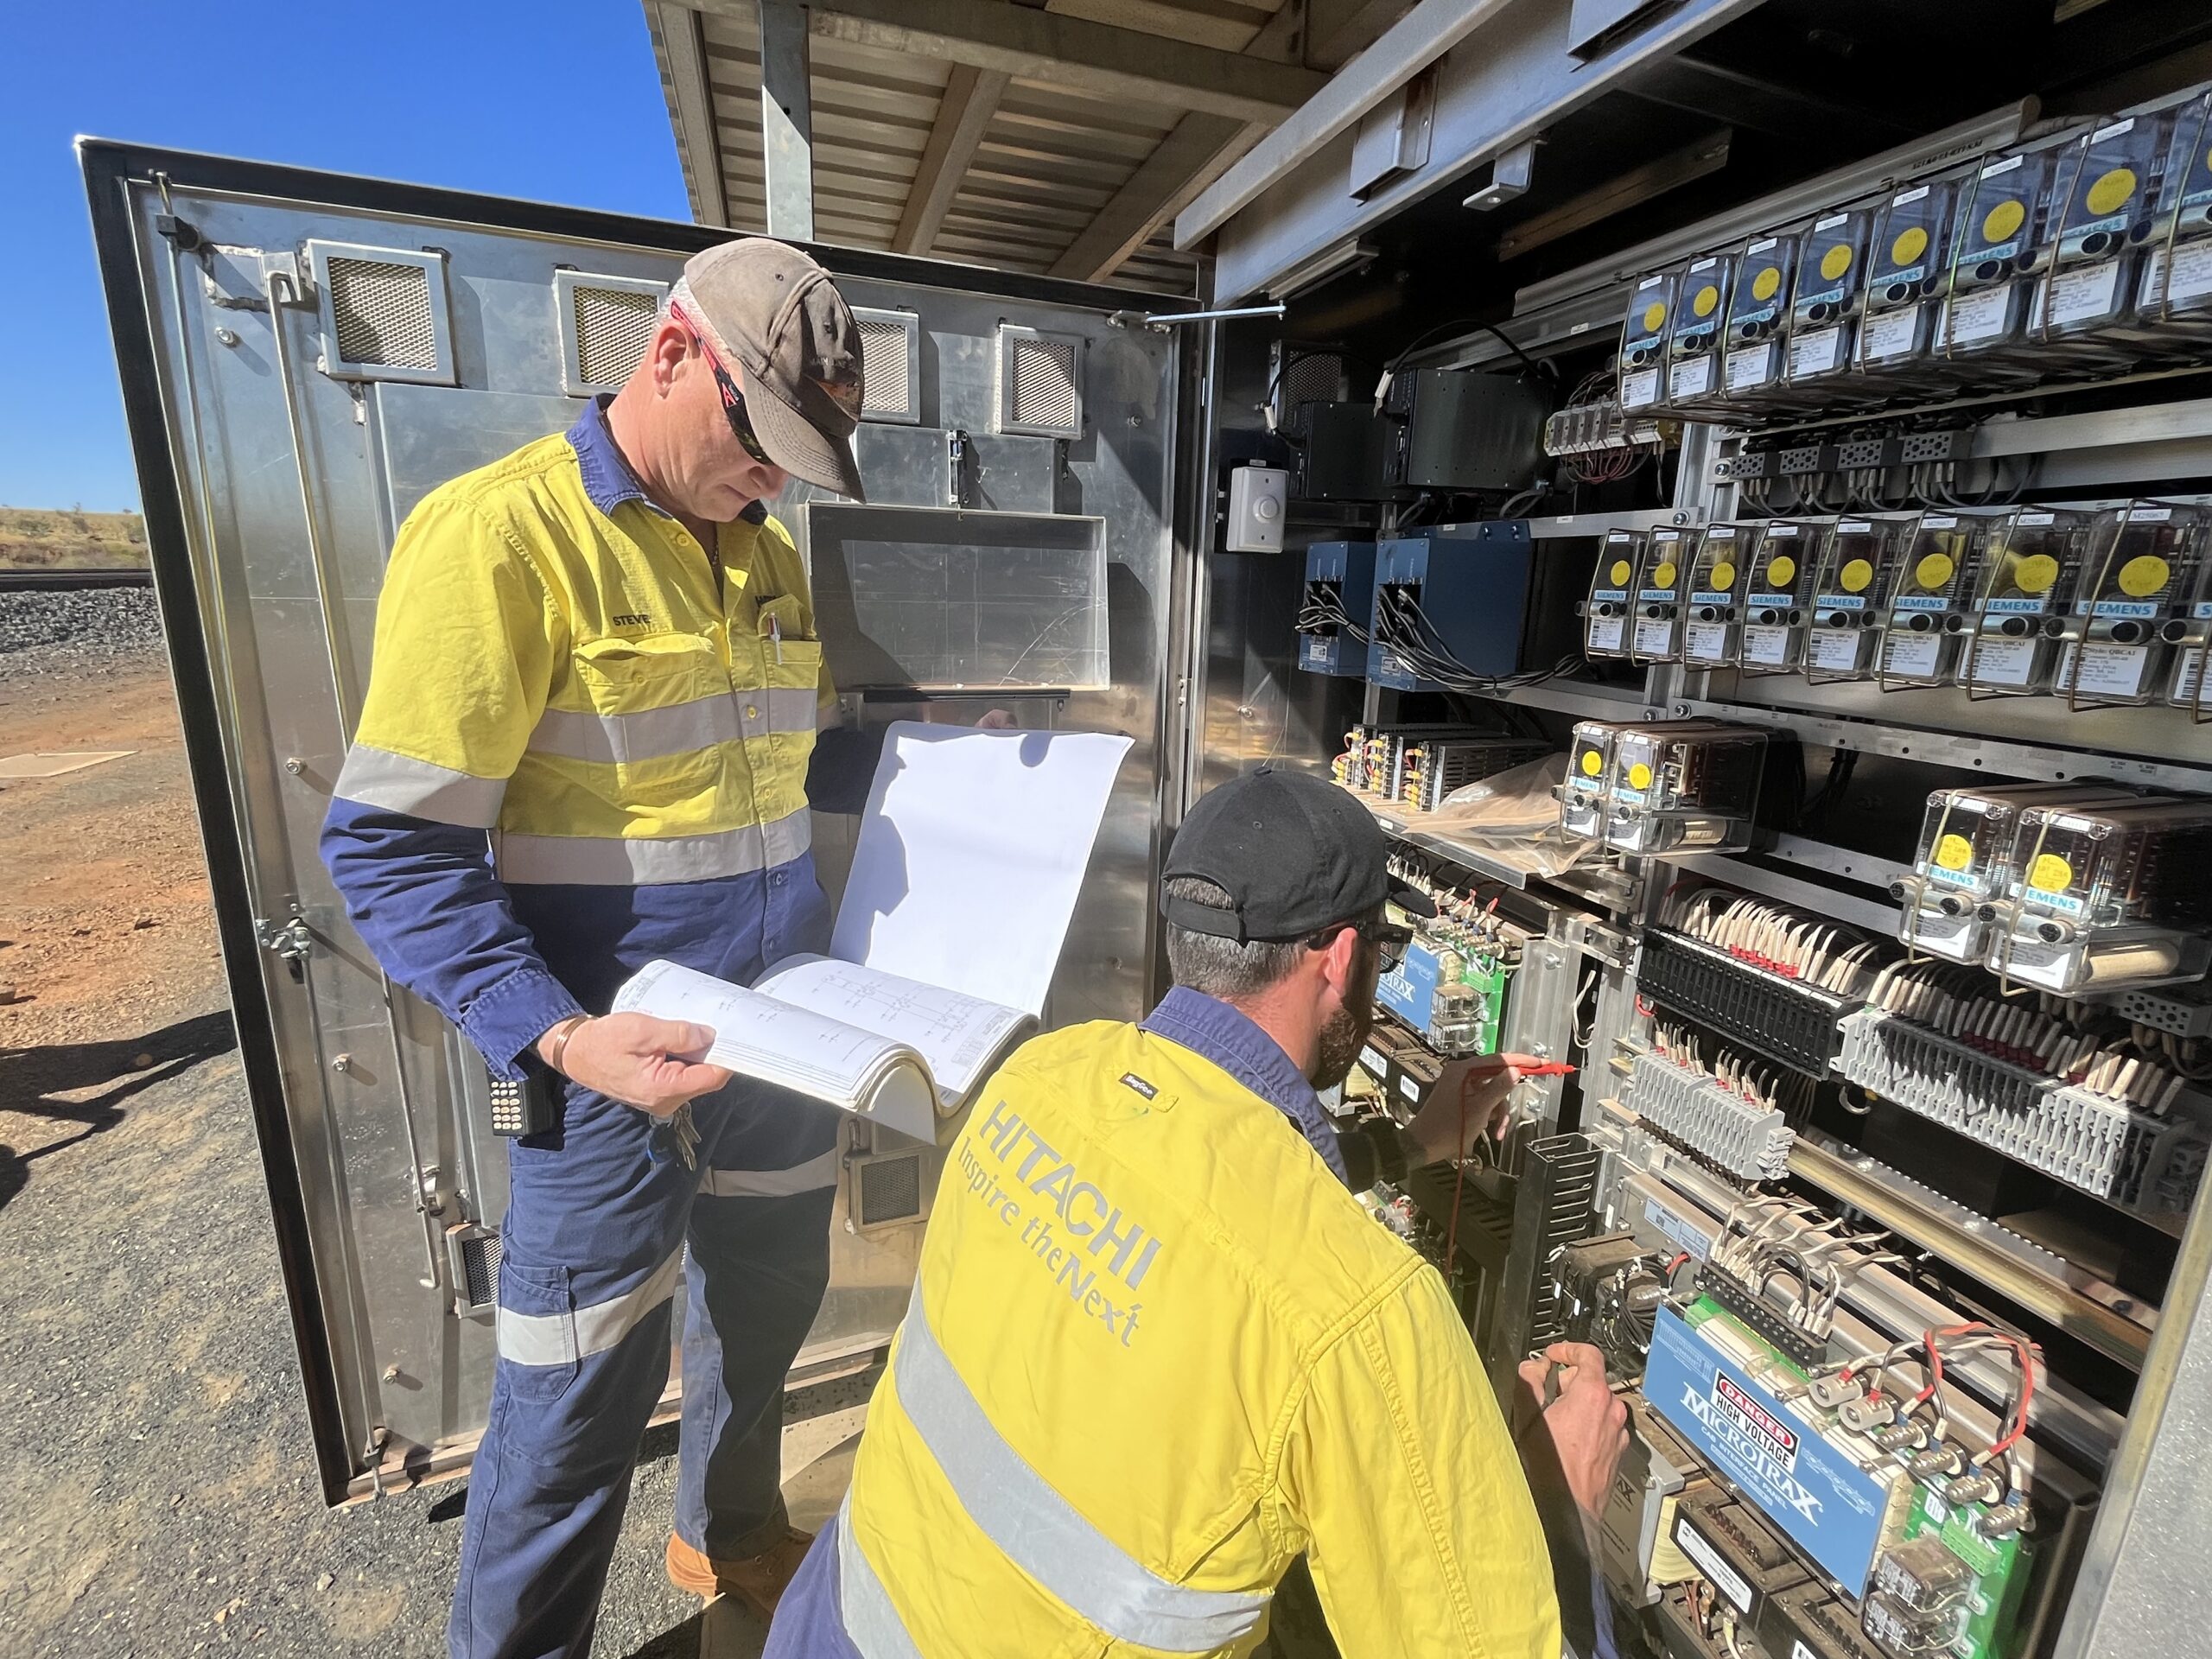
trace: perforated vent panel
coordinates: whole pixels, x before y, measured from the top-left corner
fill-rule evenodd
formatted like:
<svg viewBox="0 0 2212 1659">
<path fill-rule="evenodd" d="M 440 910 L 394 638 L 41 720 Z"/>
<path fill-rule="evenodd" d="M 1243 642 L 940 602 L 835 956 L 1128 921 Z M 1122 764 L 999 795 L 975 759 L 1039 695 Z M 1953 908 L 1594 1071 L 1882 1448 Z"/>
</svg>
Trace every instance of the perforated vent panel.
<svg viewBox="0 0 2212 1659">
<path fill-rule="evenodd" d="M 855 1192 L 855 1226 L 867 1227 L 918 1217 L 922 1211 L 922 1161 L 920 1153 L 877 1157 L 857 1164 Z"/>
<path fill-rule="evenodd" d="M 455 1311 L 464 1315 L 492 1307 L 497 1301 L 499 1274 L 502 1255 L 502 1240 L 497 1230 L 472 1224 L 451 1229 L 447 1232 L 448 1271 Z"/>
<path fill-rule="evenodd" d="M 658 307 L 656 295 L 645 291 L 578 284 L 570 291 L 579 379 L 593 386 L 615 387 L 626 381 L 640 359 L 651 339 Z"/>
<path fill-rule="evenodd" d="M 1001 328 L 1001 429 L 1007 432 L 1075 437 L 1082 431 L 1082 397 L 1078 375 L 1079 342 L 1076 338 L 1007 327 Z"/>
<path fill-rule="evenodd" d="M 907 414 L 912 410 L 917 390 L 912 383 L 909 359 L 909 330 L 897 322 L 862 319 L 859 324 L 861 337 L 864 384 L 864 414 Z"/>
<path fill-rule="evenodd" d="M 327 264 L 327 282 L 339 359 L 342 364 L 431 370 L 438 366 L 436 329 L 432 311 L 429 269 L 423 265 L 334 257 Z"/>
<path fill-rule="evenodd" d="M 1344 360 L 1336 353 L 1292 353 L 1281 376 L 1279 412 L 1308 402 L 1338 402 L 1344 397 Z"/>
</svg>

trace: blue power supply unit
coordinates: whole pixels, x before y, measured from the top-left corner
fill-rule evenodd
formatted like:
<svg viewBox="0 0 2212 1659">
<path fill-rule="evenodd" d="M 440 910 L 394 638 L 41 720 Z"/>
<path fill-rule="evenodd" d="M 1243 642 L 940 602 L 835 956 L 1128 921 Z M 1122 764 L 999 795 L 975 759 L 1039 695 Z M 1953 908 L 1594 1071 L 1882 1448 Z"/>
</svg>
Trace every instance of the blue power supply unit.
<svg viewBox="0 0 2212 1659">
<path fill-rule="evenodd" d="M 1298 666 L 1308 671 L 1339 677 L 1363 677 L 1367 671 L 1368 645 L 1355 639 L 1341 624 L 1319 620 L 1325 613 L 1338 609 L 1362 630 L 1371 631 L 1376 544 L 1366 542 L 1332 541 L 1313 543 L 1308 548 L 1305 592 L 1299 634 Z"/>
<path fill-rule="evenodd" d="M 1710 1342 L 1670 1306 L 1658 1311 L 1643 1387 L 1653 1410 L 1787 1533 L 1791 1540 L 1854 1597 L 1862 1594 L 1891 1518 L 1892 1490 L 1744 1366 Z"/>
<path fill-rule="evenodd" d="M 1444 689 L 1428 670 L 1446 658 L 1477 677 L 1502 677 L 1520 671 L 1524 621 L 1535 559 L 1527 522 L 1515 519 L 1453 527 L 1447 532 L 1384 540 L 1376 544 L 1372 639 L 1367 658 L 1368 680 L 1401 691 Z"/>
</svg>

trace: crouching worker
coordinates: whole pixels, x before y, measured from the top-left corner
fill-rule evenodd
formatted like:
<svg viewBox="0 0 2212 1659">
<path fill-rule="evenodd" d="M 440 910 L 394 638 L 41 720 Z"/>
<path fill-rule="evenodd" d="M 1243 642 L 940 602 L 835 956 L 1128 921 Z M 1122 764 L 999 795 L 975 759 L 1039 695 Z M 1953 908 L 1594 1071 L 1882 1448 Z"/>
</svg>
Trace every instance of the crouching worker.
<svg viewBox="0 0 2212 1659">
<path fill-rule="evenodd" d="M 1366 1034 L 1382 956 L 1405 938 L 1385 924 L 1386 848 L 1373 819 L 1348 793 L 1313 778 L 1261 769 L 1205 796 L 1174 840 L 1162 900 L 1174 988 L 1142 1024 L 1092 1023 L 1033 1039 L 986 1084 L 953 1151 L 930 1220 L 912 1302 L 872 1407 L 845 1506 L 810 1550 L 774 1619 L 768 1659 L 1023 1659 L 1084 1652 L 1247 1655 L 1262 1639 L 1277 1580 L 1302 1553 L 1344 1655 L 1558 1659 L 1560 1624 L 1543 1533 L 1498 1404 L 1441 1276 L 1363 1211 L 1353 1195 L 1404 1152 L 1331 1128 L 1315 1090 L 1343 1080 Z M 1602 1370 L 1560 1351 L 1568 1378 L 1535 1439 L 1586 1510 L 1600 1503 L 1627 1434 Z M 1411 1132 L 1419 1159 L 1458 1155 L 1499 1116 L 1525 1058 L 1507 1055 L 1449 1076 Z"/>
</svg>

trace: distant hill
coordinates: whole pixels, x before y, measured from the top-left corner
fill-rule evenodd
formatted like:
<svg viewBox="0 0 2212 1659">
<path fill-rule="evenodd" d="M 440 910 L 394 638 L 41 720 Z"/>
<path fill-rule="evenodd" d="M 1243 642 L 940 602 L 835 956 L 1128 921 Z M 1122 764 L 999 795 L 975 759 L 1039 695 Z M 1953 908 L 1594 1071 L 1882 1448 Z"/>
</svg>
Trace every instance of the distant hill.
<svg viewBox="0 0 2212 1659">
<path fill-rule="evenodd" d="M 78 510 L 0 507 L 0 569 L 118 569 L 146 566 L 148 556 L 143 522 L 138 514 L 86 512 Z"/>
</svg>

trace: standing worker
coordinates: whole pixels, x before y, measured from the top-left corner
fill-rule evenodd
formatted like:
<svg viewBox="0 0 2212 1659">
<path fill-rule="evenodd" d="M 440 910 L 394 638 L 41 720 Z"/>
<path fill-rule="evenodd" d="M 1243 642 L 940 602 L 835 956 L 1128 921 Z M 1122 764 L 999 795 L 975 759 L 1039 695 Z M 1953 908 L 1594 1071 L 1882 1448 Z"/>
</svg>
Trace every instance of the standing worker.
<svg viewBox="0 0 2212 1659">
<path fill-rule="evenodd" d="M 1006 1659 L 1119 1651 L 1247 1655 L 1262 1637 L 1273 1588 L 1301 1552 L 1345 1656 L 1558 1659 L 1560 1623 L 1543 1535 L 1497 1403 L 1441 1275 L 1362 1209 L 1353 1193 L 1402 1159 L 1395 1135 L 1337 1136 L 1315 1093 L 1344 1079 L 1367 1033 L 1383 948 L 1406 938 L 1383 923 L 1387 852 L 1371 815 L 1334 785 L 1264 768 L 1212 791 L 1189 814 L 1166 861 L 1162 900 L 1174 988 L 1141 1025 L 1098 1022 L 1033 1039 L 987 1082 L 952 1152 L 927 1229 L 915 1294 L 871 1409 L 844 1508 L 810 1554 L 773 1623 L 768 1659 Z M 1599 1508 L 1628 1435 L 1596 1351 L 1562 1344 L 1546 1357 L 1569 1368 L 1532 1460 L 1550 1465 L 1587 1514 Z M 1421 1160 L 1463 1155 L 1502 1112 L 1527 1058 L 1512 1054 L 1449 1070 L 1409 1130 Z M 1553 1365 L 1532 1361 L 1522 1378 L 1541 1387 Z"/>
<path fill-rule="evenodd" d="M 448 1644 L 456 1659 L 583 1654 L 588 1647 L 643 1430 L 666 1384 L 673 1291 L 689 1245 L 680 1471 L 667 1569 L 680 1588 L 735 1593 L 767 1613 L 804 1552 L 779 1494 L 782 1384 L 826 1288 L 838 1120 L 834 1111 L 763 1094 L 696 1060 L 711 1032 L 607 1007 L 620 983 L 655 957 L 742 983 L 785 955 L 827 949 L 830 918 L 810 855 L 809 769 L 858 806 L 854 779 L 825 779 L 815 734 L 833 708 L 800 557 L 763 504 L 793 476 L 857 499 L 862 493 L 850 442 L 863 398 L 857 326 L 824 270 L 792 247 L 752 238 L 715 246 L 688 262 L 634 372 L 569 429 L 433 491 L 399 531 L 379 604 L 372 683 L 321 839 L 323 856 L 355 925 L 386 971 L 455 1022 L 499 1077 L 559 1085 L 550 1127 L 512 1143 L 490 1419 L 475 1458 Z"/>
</svg>

